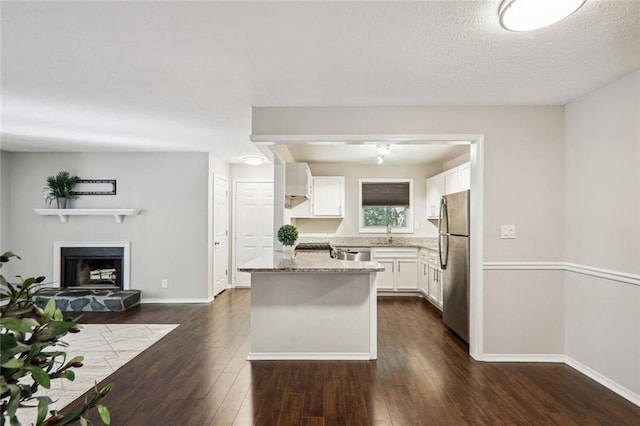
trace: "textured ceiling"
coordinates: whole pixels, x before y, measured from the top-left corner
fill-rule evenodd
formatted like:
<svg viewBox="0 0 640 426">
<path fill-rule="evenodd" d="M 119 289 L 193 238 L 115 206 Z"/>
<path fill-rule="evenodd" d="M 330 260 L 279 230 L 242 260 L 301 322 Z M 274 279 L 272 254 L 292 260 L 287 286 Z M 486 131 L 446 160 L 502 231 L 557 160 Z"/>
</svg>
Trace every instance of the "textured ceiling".
<svg viewBox="0 0 640 426">
<path fill-rule="evenodd" d="M 259 152 L 249 141 L 252 106 L 520 105 L 561 105 L 640 67 L 640 1 L 589 1 L 574 15 L 551 27 L 528 33 L 507 32 L 498 25 L 497 11 L 500 1 L 462 1 L 392 2 L 221 2 L 141 1 L 1 2 L 1 27 L 2 150 L 133 151 L 211 151 L 234 163 L 240 156 Z"/>
</svg>

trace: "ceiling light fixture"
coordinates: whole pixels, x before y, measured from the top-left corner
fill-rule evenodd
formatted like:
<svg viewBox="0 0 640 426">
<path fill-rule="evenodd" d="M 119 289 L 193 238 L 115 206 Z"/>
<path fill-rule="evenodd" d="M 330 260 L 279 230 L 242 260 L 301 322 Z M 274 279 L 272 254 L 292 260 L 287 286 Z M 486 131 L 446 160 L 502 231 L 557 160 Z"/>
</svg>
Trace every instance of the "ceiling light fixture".
<svg viewBox="0 0 640 426">
<path fill-rule="evenodd" d="M 555 23 L 567 17 L 579 9 L 587 0 L 504 0 L 501 4 L 499 10 L 500 23 L 505 29 L 513 31 L 529 31 L 545 27 Z"/>
<path fill-rule="evenodd" d="M 247 165 L 260 165 L 264 164 L 265 160 L 263 157 L 253 156 L 243 156 L 242 159 L 243 163 Z"/>
<path fill-rule="evenodd" d="M 377 146 L 376 144 L 377 152 L 377 153 L 380 157 L 380 155 L 384 156 L 389 154 L 391 151 L 391 145 L 389 144 L 378 144 Z"/>
<path fill-rule="evenodd" d="M 389 144 L 378 144 L 376 145 L 377 157 L 377 161 L 378 165 L 383 163 L 384 156 L 389 154 L 391 151 L 391 145 Z"/>
</svg>

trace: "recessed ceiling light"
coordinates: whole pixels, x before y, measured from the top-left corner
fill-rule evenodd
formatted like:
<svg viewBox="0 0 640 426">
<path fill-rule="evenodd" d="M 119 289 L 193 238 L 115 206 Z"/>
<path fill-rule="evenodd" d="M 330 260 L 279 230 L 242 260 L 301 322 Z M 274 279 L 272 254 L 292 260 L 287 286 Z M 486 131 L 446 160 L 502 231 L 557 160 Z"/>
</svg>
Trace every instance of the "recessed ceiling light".
<svg viewBox="0 0 640 426">
<path fill-rule="evenodd" d="M 253 156 L 246 156 L 242 157 L 242 159 L 243 163 L 249 165 L 260 165 L 264 164 L 265 160 L 263 157 Z"/>
<path fill-rule="evenodd" d="M 587 0 L 504 0 L 499 9 L 500 23 L 505 29 L 513 31 L 529 31 L 545 27 L 561 20 L 578 10 Z"/>
</svg>

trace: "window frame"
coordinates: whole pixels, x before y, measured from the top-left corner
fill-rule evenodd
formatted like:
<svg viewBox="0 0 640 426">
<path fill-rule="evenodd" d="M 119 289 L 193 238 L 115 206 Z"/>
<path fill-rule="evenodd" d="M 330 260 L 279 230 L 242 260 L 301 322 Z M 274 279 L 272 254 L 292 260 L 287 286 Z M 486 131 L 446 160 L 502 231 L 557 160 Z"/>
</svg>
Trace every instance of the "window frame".
<svg viewBox="0 0 640 426">
<path fill-rule="evenodd" d="M 362 183 L 409 183 L 409 205 L 405 211 L 406 226 L 399 228 L 391 228 L 391 234 L 407 234 L 414 233 L 413 207 L 414 205 L 413 179 L 407 178 L 361 178 L 358 182 L 358 206 L 359 216 L 358 233 L 379 233 L 386 234 L 387 230 L 386 227 L 372 226 L 364 226 L 364 208 L 362 205 Z"/>
</svg>

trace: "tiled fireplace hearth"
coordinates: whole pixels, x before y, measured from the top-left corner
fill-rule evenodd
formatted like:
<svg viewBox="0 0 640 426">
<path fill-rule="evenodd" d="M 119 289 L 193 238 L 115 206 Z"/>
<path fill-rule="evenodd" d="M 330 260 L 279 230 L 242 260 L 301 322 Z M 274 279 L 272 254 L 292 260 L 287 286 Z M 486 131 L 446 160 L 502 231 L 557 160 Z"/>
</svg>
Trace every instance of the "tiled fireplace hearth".
<svg viewBox="0 0 640 426">
<path fill-rule="evenodd" d="M 139 304 L 141 294 L 140 290 L 130 290 L 130 247 L 129 242 L 113 242 L 83 241 L 81 242 L 54 242 L 53 258 L 54 262 L 54 283 L 60 288 L 54 288 L 41 291 L 35 300 L 38 305 L 45 305 L 52 297 L 55 301 L 57 307 L 63 311 L 120 311 L 128 309 Z"/>
</svg>

